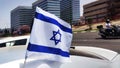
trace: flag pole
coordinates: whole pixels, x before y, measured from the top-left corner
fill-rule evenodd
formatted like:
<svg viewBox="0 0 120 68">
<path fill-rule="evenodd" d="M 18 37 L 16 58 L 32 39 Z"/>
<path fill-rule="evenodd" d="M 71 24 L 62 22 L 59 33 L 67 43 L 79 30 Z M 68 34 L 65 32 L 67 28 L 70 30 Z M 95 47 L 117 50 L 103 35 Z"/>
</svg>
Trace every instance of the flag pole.
<svg viewBox="0 0 120 68">
<path fill-rule="evenodd" d="M 27 52 L 26 50 L 25 58 L 23 66 L 23 68 L 25 68 L 26 63 L 27 59 Z"/>
</svg>

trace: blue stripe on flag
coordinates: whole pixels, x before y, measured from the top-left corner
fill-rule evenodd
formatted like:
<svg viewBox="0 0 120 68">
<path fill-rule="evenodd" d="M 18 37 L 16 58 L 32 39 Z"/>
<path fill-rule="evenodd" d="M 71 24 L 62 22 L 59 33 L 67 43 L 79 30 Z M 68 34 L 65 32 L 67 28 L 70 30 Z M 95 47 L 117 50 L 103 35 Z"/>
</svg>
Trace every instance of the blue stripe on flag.
<svg viewBox="0 0 120 68">
<path fill-rule="evenodd" d="M 47 16 L 44 15 L 36 12 L 35 14 L 35 18 L 39 19 L 46 22 L 53 24 L 57 26 L 62 30 L 69 33 L 72 33 L 72 29 L 66 27 L 62 25 L 56 20 Z"/>
<path fill-rule="evenodd" d="M 62 51 L 61 49 L 49 47 L 43 46 L 38 45 L 29 43 L 27 50 L 36 52 L 40 52 L 53 54 L 60 55 L 64 57 L 69 57 L 69 52 Z"/>
</svg>

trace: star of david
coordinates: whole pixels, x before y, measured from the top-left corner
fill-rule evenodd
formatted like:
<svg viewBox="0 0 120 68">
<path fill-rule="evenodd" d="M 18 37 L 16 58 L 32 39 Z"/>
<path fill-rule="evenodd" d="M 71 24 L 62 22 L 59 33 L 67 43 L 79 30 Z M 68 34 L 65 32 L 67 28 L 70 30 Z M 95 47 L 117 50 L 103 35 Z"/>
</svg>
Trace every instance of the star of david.
<svg viewBox="0 0 120 68">
<path fill-rule="evenodd" d="M 53 35 L 50 39 L 51 41 L 52 39 L 55 43 L 56 46 L 60 41 L 61 43 L 61 34 L 59 30 L 57 31 L 53 31 Z"/>
</svg>

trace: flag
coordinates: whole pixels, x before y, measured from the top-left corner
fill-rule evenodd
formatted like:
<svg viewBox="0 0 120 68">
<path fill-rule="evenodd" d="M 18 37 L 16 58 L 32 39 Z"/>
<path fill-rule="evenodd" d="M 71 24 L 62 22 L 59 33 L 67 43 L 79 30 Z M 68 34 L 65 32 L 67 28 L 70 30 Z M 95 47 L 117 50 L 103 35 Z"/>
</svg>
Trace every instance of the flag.
<svg viewBox="0 0 120 68">
<path fill-rule="evenodd" d="M 70 58 L 69 49 L 71 44 L 72 36 L 72 30 L 70 25 L 53 14 L 47 12 L 38 7 L 36 7 L 36 9 L 34 21 L 31 34 L 29 43 L 27 49 L 27 54 L 28 58 L 32 58 L 36 60 L 47 60 L 54 61 L 67 62 L 71 61 L 70 60 L 69 56 Z"/>
</svg>

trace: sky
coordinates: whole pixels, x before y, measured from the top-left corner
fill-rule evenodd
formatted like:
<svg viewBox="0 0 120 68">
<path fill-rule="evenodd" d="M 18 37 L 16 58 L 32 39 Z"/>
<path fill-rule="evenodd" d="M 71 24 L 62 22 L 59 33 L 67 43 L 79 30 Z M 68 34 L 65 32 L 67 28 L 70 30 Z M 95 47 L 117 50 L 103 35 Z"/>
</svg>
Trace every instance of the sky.
<svg viewBox="0 0 120 68">
<path fill-rule="evenodd" d="M 6 28 L 10 28 L 10 11 L 12 10 L 18 6 L 32 6 L 32 3 L 36 1 L 37 0 L 0 0 L 0 29 Z M 82 6 L 85 4 L 89 3 L 93 1 L 96 1 L 94 0 L 80 0 L 80 11 L 81 15 L 80 13 L 81 16 L 83 12 L 83 10 Z"/>
</svg>

